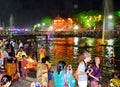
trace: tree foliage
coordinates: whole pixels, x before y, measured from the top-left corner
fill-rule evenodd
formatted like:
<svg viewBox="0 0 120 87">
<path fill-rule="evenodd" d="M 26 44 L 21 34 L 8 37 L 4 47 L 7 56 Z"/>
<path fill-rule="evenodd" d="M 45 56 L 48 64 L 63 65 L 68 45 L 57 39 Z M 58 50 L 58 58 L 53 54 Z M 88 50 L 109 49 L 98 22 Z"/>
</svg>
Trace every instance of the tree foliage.
<svg viewBox="0 0 120 87">
<path fill-rule="evenodd" d="M 100 12 L 96 10 L 91 10 L 87 11 L 84 11 L 79 13 L 75 15 L 75 18 L 77 18 L 82 26 L 90 29 L 96 26 L 97 26 L 98 23 L 101 22 L 102 18 L 101 12 Z"/>
</svg>

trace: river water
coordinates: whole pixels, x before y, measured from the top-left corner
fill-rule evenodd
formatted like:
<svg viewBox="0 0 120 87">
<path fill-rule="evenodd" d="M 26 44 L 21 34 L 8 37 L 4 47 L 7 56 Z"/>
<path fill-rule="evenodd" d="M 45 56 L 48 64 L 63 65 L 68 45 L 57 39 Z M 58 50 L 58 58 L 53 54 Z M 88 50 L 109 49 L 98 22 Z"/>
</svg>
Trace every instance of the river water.
<svg viewBox="0 0 120 87">
<path fill-rule="evenodd" d="M 101 38 L 97 38 L 81 37 L 83 38 L 75 37 L 67 37 L 65 38 L 61 37 L 57 37 L 47 38 L 43 36 L 36 37 L 39 39 L 37 39 L 39 43 L 39 48 L 41 44 L 44 44 L 46 48 L 48 51 L 49 55 L 51 55 L 55 57 L 66 57 L 70 58 L 77 59 L 77 55 L 83 53 L 85 49 L 86 50 L 89 50 L 90 54 L 91 52 L 92 57 L 97 56 L 104 58 L 104 57 L 106 58 L 110 58 L 119 57 L 119 51 L 118 51 L 120 48 L 119 43 L 120 45 L 120 41 L 119 40 L 111 39 L 105 41 L 106 44 L 104 44 L 106 45 L 102 44 L 102 40 Z"/>
</svg>

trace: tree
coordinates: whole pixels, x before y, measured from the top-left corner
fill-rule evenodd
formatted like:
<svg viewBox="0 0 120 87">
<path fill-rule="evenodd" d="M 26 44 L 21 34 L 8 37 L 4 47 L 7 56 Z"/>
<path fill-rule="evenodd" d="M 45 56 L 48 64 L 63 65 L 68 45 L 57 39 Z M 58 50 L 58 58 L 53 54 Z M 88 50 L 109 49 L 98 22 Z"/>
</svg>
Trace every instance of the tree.
<svg viewBox="0 0 120 87">
<path fill-rule="evenodd" d="M 89 29 L 91 29 L 96 26 L 98 25 L 96 24 L 99 24 L 101 22 L 102 18 L 101 12 L 100 12 L 96 10 L 91 10 L 87 11 L 84 11 L 77 14 L 75 16 L 78 20 L 79 23 L 80 21 L 81 26 L 85 27 Z"/>
</svg>

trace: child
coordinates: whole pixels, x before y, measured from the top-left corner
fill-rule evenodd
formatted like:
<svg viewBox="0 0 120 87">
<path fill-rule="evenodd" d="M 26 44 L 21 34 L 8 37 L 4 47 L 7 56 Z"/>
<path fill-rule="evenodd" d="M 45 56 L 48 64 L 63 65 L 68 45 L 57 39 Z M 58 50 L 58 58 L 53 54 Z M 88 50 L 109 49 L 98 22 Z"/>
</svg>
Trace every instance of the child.
<svg viewBox="0 0 120 87">
<path fill-rule="evenodd" d="M 27 63 L 26 56 L 24 54 L 22 57 L 21 68 L 22 74 L 22 78 L 25 79 L 27 75 L 27 68 L 26 67 Z"/>
<path fill-rule="evenodd" d="M 50 87 L 51 82 L 52 78 L 51 71 L 50 73 L 51 65 L 53 64 L 51 64 L 49 56 L 46 56 L 45 59 L 46 59 L 46 63 L 48 67 L 48 87 Z"/>
</svg>

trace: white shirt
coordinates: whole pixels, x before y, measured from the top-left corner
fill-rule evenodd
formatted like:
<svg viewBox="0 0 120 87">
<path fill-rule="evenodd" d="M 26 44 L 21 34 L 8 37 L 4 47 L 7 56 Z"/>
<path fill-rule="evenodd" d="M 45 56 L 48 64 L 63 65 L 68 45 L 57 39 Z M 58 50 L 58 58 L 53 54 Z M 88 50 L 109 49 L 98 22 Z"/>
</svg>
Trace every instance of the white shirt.
<svg viewBox="0 0 120 87">
<path fill-rule="evenodd" d="M 20 43 L 19 45 L 19 49 L 21 47 L 23 47 L 23 43 Z"/>
<path fill-rule="evenodd" d="M 9 55 L 7 51 L 4 51 L 3 56 L 3 58 L 7 58 Z"/>
</svg>

